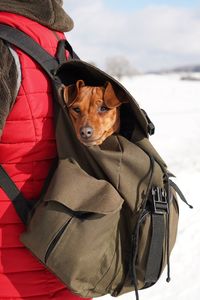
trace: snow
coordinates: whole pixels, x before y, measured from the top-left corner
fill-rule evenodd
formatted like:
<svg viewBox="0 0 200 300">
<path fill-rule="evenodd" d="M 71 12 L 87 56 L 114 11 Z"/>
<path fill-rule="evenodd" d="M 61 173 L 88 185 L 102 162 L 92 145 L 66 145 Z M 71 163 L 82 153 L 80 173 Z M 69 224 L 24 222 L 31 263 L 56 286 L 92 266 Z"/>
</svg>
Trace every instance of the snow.
<svg viewBox="0 0 200 300">
<path fill-rule="evenodd" d="M 139 292 L 140 300 L 167 300 L 176 298 L 176 300 L 196 300 L 200 299 L 200 205 L 199 197 L 200 179 L 200 82 L 180 80 L 180 75 L 176 74 L 158 75 L 149 74 L 128 78 L 123 78 L 122 83 L 131 93 L 140 105 L 141 107 L 145 109 L 156 128 L 155 135 L 150 138 L 152 143 L 166 162 L 170 171 L 176 175 L 176 182 L 179 186 L 190 204 L 194 206 L 193 210 L 188 208 L 181 200 L 179 201 L 180 211 L 180 217 L 177 241 L 170 258 L 171 264 L 171 279 L 170 283 L 166 283 L 166 269 L 157 284 L 150 288 Z M 134 293 L 129 293 L 116 298 L 120 300 L 131 300 L 135 299 Z M 110 296 L 105 296 L 95 299 L 104 300 L 108 300 L 115 299 Z"/>
</svg>

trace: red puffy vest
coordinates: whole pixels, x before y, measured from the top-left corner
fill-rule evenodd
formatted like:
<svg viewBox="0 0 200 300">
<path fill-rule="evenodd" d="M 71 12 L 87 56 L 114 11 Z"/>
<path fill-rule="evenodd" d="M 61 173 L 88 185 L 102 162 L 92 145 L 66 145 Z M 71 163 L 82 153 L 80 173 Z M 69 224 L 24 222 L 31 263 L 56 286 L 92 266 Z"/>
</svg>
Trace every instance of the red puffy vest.
<svg viewBox="0 0 200 300">
<path fill-rule="evenodd" d="M 0 143 L 0 162 L 7 171 L 23 194 L 28 199 L 37 199 L 50 168 L 53 160 L 57 156 L 53 122 L 53 113 L 51 83 L 38 64 L 20 50 L 15 49 L 19 57 L 21 66 L 22 80 L 20 88 L 14 105 L 7 119 Z M 45 300 L 49 299 L 66 300 L 73 300 L 82 299 L 77 296 L 71 294 L 61 282 L 52 274 L 44 268 L 20 242 L 19 237 L 24 228 L 11 202 L 0 188 L 0 299 L 32 299 Z M 8 13 L 0 12 L 0 23 L 8 24 L 21 30 L 28 34 L 51 54 L 55 55 L 58 41 L 54 32 L 36 22 L 19 15 Z M 57 36 L 61 39 L 64 37 L 63 33 L 56 32 Z"/>
</svg>

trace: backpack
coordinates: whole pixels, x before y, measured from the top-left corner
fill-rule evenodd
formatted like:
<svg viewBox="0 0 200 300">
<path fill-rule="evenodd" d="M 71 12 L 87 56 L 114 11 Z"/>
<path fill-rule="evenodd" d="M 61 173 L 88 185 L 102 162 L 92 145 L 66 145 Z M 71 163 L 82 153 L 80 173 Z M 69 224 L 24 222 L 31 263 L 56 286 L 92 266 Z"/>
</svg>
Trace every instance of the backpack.
<svg viewBox="0 0 200 300">
<path fill-rule="evenodd" d="M 167 281 L 170 281 L 170 255 L 176 240 L 179 215 L 179 207 L 177 197 L 177 193 L 184 202 L 189 205 L 178 187 L 171 179 L 173 175 L 169 172 L 165 163 L 149 141 L 149 135 L 154 134 L 154 126 L 145 111 L 141 109 L 136 101 L 128 91 L 115 79 L 92 65 L 80 60 L 66 40 L 60 41 L 56 59 L 50 55 L 28 36 L 22 32 L 6 25 L 0 25 L 0 38 L 20 48 L 37 62 L 51 79 L 54 95 L 54 108 L 56 140 L 58 152 L 58 160 L 46 181 L 40 198 L 33 207 L 23 196 L 2 167 L 0 167 L 0 185 L 9 196 L 17 212 L 26 226 L 26 230 L 21 236 L 21 242 L 52 272 L 63 281 L 72 292 L 85 298 L 102 296 L 108 294 L 116 296 L 135 290 L 136 299 L 139 299 L 138 290 L 150 287 L 156 283 L 167 265 Z M 127 103 L 121 106 L 120 117 L 121 121 L 120 132 L 108 137 L 101 146 L 86 147 L 78 141 L 71 123 L 63 98 L 63 85 L 74 84 L 78 79 L 83 79 L 88 86 L 103 86 L 107 81 L 111 82 L 119 99 L 126 99 Z M 70 57 L 66 62 L 65 55 L 66 50 L 70 52 Z"/>
</svg>

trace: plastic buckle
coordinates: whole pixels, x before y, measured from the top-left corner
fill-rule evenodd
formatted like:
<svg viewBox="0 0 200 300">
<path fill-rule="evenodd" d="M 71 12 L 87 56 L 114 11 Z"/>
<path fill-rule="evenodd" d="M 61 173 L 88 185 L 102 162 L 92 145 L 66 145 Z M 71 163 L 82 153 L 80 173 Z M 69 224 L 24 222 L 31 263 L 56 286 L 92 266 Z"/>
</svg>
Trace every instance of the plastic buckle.
<svg viewBox="0 0 200 300">
<path fill-rule="evenodd" d="M 169 209 L 167 195 L 166 191 L 164 189 L 157 187 L 153 186 L 151 191 L 152 197 L 152 203 L 153 213 L 158 214 L 162 214 L 169 213 Z"/>
</svg>

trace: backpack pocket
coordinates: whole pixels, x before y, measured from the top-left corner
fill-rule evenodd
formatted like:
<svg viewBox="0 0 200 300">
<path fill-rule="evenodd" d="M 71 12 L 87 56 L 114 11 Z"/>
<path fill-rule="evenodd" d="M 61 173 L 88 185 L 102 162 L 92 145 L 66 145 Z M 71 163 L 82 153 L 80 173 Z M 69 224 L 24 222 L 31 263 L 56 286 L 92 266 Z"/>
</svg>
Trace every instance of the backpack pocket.
<svg viewBox="0 0 200 300">
<path fill-rule="evenodd" d="M 176 196 L 173 192 L 169 205 L 165 211 L 164 205 L 166 203 L 159 203 L 159 209 L 148 207 L 140 215 L 139 220 L 136 226 L 134 237 L 134 256 L 132 262 L 132 272 L 131 276 L 134 282 L 137 289 L 147 288 L 156 283 L 163 271 L 169 261 L 168 260 L 170 254 L 174 246 L 176 240 L 178 221 L 179 211 Z"/>
<path fill-rule="evenodd" d="M 109 271 L 115 256 L 116 249 L 118 246 L 116 239 L 119 219 L 119 215 L 123 200 L 111 184 L 103 180 L 98 180 L 90 176 L 79 167 L 74 160 L 66 159 L 60 161 L 43 200 L 37 206 L 30 220 L 26 231 L 21 236 L 21 241 L 32 253 L 54 273 L 74 292 L 84 297 L 92 297 L 101 295 L 103 290 L 106 294 L 106 287 L 115 275 L 116 266 L 110 274 L 105 282 L 102 280 Z M 98 284 L 103 281 L 103 286 Z"/>
</svg>

